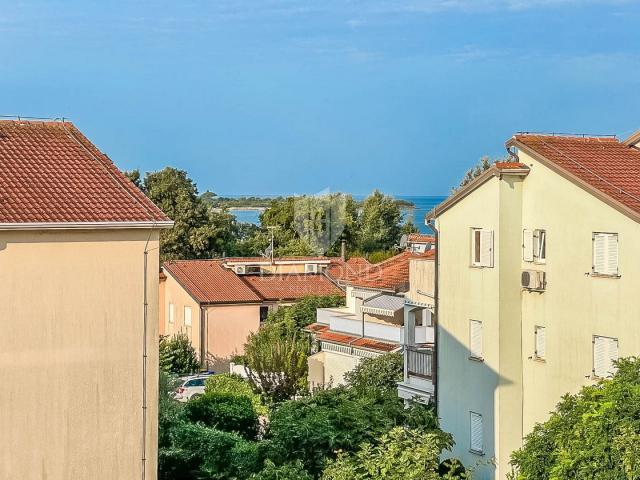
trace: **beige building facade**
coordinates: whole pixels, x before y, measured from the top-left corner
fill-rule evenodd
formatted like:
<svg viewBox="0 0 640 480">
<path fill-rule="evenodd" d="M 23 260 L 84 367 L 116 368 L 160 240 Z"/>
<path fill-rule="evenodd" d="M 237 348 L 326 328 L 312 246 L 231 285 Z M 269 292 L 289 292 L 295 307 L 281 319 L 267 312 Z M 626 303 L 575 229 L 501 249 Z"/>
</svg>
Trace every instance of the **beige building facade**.
<svg viewBox="0 0 640 480">
<path fill-rule="evenodd" d="M 0 314 L 3 324 L 0 340 L 0 373 L 5 387 L 0 392 L 0 478 L 28 480 L 111 479 L 118 478 L 157 479 L 158 331 L 158 267 L 159 230 L 173 224 L 69 122 L 0 121 Z"/>
<path fill-rule="evenodd" d="M 640 268 L 635 250 L 640 243 L 640 198 L 626 179 L 640 167 L 640 153 L 629 145 L 607 138 L 518 135 L 508 142 L 515 161 L 497 165 L 432 211 L 438 238 L 437 379 L 435 383 L 438 412 L 443 430 L 453 433 L 456 445 L 452 454 L 477 469 L 474 479 L 504 479 L 511 470 L 509 458 L 536 423 L 545 421 L 563 394 L 577 392 L 582 386 L 614 373 L 613 360 L 640 353 L 640 331 L 637 327 L 640 309 L 634 299 L 640 288 Z M 622 171 L 611 167 L 612 157 L 624 163 Z M 620 185 L 621 195 L 609 193 L 610 185 Z"/>
</svg>

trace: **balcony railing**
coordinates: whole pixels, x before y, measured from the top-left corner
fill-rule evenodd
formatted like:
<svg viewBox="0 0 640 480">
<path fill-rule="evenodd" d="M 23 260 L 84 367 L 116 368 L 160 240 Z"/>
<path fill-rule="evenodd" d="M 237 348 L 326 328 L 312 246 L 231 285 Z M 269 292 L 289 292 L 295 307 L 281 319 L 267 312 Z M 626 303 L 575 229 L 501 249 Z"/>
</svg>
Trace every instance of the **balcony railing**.
<svg viewBox="0 0 640 480">
<path fill-rule="evenodd" d="M 433 350 L 429 349 L 417 349 L 409 347 L 405 351 L 407 364 L 407 374 L 428 379 L 433 379 Z"/>
</svg>

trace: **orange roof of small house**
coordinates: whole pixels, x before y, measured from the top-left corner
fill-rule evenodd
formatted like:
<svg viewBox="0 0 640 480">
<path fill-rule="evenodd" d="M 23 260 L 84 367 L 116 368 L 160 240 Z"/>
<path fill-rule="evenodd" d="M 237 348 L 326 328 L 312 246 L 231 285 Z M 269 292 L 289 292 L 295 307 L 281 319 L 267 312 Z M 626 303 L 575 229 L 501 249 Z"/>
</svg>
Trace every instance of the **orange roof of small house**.
<svg viewBox="0 0 640 480">
<path fill-rule="evenodd" d="M 204 304 L 223 303 L 262 303 L 262 297 L 246 284 L 234 271 L 224 267 L 219 260 L 176 260 L 165 262 L 163 268 L 197 301 Z"/>
<path fill-rule="evenodd" d="M 327 269 L 327 275 L 338 281 L 347 279 L 363 272 L 369 268 L 371 264 L 365 257 L 352 257 L 345 261 L 339 257 L 331 259 L 331 263 Z"/>
<path fill-rule="evenodd" d="M 365 337 L 360 337 L 352 335 L 330 331 L 322 331 L 316 335 L 316 340 L 361 348 L 385 353 L 399 349 L 399 344 L 395 343 L 384 342 L 376 339 Z"/>
<path fill-rule="evenodd" d="M 435 241 L 435 236 L 433 235 L 416 233 L 412 233 L 408 235 L 408 242 L 413 243 L 434 243 Z"/>
<path fill-rule="evenodd" d="M 408 286 L 409 280 L 409 270 L 410 260 L 416 258 L 429 258 L 435 255 L 434 249 L 421 253 L 406 251 L 377 264 L 373 264 L 370 268 L 358 275 L 349 278 L 349 282 L 354 286 L 367 288 L 396 291 L 404 289 Z"/>
<path fill-rule="evenodd" d="M 343 291 L 339 288 L 328 278 L 323 274 L 277 274 L 255 275 L 243 275 L 239 276 L 243 282 L 247 285 L 263 299 L 268 301 L 289 300 L 296 300 L 311 295 L 343 295 Z"/>
<path fill-rule="evenodd" d="M 46 121 L 0 120 L 0 225 L 7 227 L 33 224 L 45 228 L 52 225 L 87 224 L 108 226 L 112 224 L 138 224 L 142 226 L 171 226 L 171 220 L 133 184 L 128 178 L 71 123 L 66 121 Z"/>
</svg>

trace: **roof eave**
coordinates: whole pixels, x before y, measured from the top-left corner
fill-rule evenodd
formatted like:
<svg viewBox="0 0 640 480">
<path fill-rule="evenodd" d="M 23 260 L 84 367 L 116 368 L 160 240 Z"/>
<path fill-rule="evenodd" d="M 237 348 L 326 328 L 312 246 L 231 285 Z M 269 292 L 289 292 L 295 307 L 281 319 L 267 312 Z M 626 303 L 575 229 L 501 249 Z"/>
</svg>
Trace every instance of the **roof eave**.
<svg viewBox="0 0 640 480">
<path fill-rule="evenodd" d="M 529 172 L 529 168 L 517 168 L 501 169 L 494 165 L 474 179 L 468 184 L 461 188 L 426 214 L 425 221 L 434 219 L 465 198 L 489 180 L 495 177 L 499 178 L 505 175 L 512 175 L 525 177 Z"/>
<path fill-rule="evenodd" d="M 511 138 L 506 143 L 506 147 L 515 147 L 527 154 L 548 168 L 581 188 L 605 203 L 636 222 L 640 223 L 640 213 L 632 209 L 573 174 L 545 157 L 541 154 L 537 152 L 532 148 L 520 142 L 515 138 Z"/>
<path fill-rule="evenodd" d="M 135 221 L 113 222 L 35 222 L 13 223 L 0 223 L 0 230 L 94 230 L 117 229 L 165 229 L 174 227 L 174 221 Z"/>
</svg>

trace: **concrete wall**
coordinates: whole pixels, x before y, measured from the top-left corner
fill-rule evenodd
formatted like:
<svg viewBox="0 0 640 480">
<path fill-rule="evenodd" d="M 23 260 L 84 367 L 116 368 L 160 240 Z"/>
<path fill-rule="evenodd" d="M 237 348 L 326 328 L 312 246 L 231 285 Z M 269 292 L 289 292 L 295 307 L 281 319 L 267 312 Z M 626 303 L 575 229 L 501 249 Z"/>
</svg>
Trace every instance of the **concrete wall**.
<svg viewBox="0 0 640 480">
<path fill-rule="evenodd" d="M 200 315 L 200 306 L 174 278 L 167 272 L 167 277 L 163 287 L 163 303 L 161 308 L 164 312 L 164 329 L 165 335 L 173 336 L 178 333 L 185 333 L 190 340 L 199 356 L 201 352 Z M 185 306 L 191 309 L 192 326 L 185 325 Z M 169 310 L 172 303 L 174 306 L 174 322 L 170 323 L 170 317 Z"/>
<path fill-rule="evenodd" d="M 260 328 L 260 304 L 252 305 L 224 305 L 205 307 L 205 335 L 207 339 L 206 358 L 208 366 L 216 372 L 227 371 L 230 359 L 234 355 L 244 353 L 244 345 L 249 335 Z"/>
<path fill-rule="evenodd" d="M 0 342 L 0 371 L 3 387 L 0 391 L 0 432 L 0 478 L 28 480 L 58 480 L 81 479 L 104 480 L 141 478 L 142 454 L 143 277 L 143 250 L 150 231 L 139 230 L 97 231 L 0 232 L 0 271 L 3 277 L 0 292 L 0 316 L 2 323 Z M 148 284 L 147 381 L 147 480 L 155 480 L 157 467 L 158 331 L 158 234 L 153 232 L 149 245 Z"/>
<path fill-rule="evenodd" d="M 344 374 L 353 370 L 360 362 L 362 358 L 339 353 L 324 351 L 324 380 L 325 384 L 335 386 L 344 384 Z"/>
</svg>

